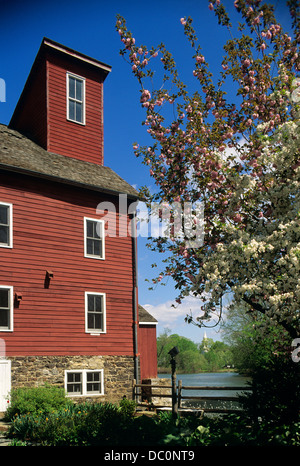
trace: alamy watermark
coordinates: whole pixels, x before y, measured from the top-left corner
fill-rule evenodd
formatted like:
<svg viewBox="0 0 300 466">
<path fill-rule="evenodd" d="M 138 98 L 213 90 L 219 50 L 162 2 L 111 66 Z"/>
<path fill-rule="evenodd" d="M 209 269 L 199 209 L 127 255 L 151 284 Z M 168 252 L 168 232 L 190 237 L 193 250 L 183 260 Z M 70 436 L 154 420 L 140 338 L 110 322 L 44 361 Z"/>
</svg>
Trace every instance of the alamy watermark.
<svg viewBox="0 0 300 466">
<path fill-rule="evenodd" d="M 0 102 L 6 102 L 6 84 L 4 79 L 0 78 Z"/>
<path fill-rule="evenodd" d="M 292 351 L 292 355 L 291 355 L 293 362 L 294 362 L 298 363 L 300 360 L 300 338 L 297 338 L 292 341 L 292 347 L 297 347 Z"/>
<path fill-rule="evenodd" d="M 96 210 L 97 215 L 101 216 L 101 220 L 105 222 L 105 236 L 115 237 L 138 236 L 148 238 L 167 238 L 171 240 L 182 240 L 185 244 L 186 248 L 198 248 L 202 246 L 204 241 L 204 203 L 199 201 L 195 203 L 189 202 L 179 202 L 169 203 L 165 202 L 161 204 L 153 203 L 148 207 L 145 202 L 137 201 L 129 203 L 126 194 L 120 194 L 118 209 L 114 203 L 107 201 L 99 203 Z M 128 215 L 133 218 L 128 222 Z"/>
<path fill-rule="evenodd" d="M 300 102 L 300 78 L 294 78 L 292 84 L 292 88 L 294 88 L 294 89 L 291 94 L 291 100 L 296 103 Z"/>
</svg>

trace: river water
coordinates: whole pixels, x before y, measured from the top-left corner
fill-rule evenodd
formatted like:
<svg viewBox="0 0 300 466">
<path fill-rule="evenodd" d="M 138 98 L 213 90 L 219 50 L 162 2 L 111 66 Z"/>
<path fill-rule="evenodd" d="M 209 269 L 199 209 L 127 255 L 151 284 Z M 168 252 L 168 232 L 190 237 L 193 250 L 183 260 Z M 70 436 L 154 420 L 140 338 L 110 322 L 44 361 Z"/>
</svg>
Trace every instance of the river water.
<svg viewBox="0 0 300 466">
<path fill-rule="evenodd" d="M 186 374 L 177 374 L 177 382 L 182 379 L 182 386 L 205 386 L 216 387 L 220 386 L 237 387 L 249 387 L 248 382 L 250 382 L 250 378 L 241 375 L 233 372 L 223 372 L 219 373 L 208 373 Z M 225 397 L 231 397 L 241 393 L 243 390 L 238 391 L 234 390 L 183 390 L 181 395 L 188 396 L 212 396 L 216 397 L 220 396 Z M 188 406 L 199 407 L 207 407 L 238 408 L 238 404 L 233 401 L 185 401 L 184 404 Z M 158 378 L 169 378 L 171 383 L 171 374 L 159 374 Z"/>
</svg>

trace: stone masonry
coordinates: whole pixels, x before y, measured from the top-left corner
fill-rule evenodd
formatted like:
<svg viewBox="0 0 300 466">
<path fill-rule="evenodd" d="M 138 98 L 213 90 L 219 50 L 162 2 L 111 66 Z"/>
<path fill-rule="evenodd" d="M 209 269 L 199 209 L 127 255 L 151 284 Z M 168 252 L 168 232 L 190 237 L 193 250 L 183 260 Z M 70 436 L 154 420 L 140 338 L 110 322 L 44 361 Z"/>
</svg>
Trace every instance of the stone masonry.
<svg viewBox="0 0 300 466">
<path fill-rule="evenodd" d="M 12 389 L 23 387 L 36 387 L 46 384 L 64 387 L 65 370 L 72 370 L 79 369 L 81 370 L 88 369 L 92 370 L 99 369 L 104 369 L 104 395 L 98 395 L 89 398 L 100 401 L 116 402 L 121 400 L 125 394 L 128 399 L 132 399 L 132 381 L 134 378 L 134 361 L 133 357 L 127 356 L 84 356 L 28 356 L 24 357 L 20 356 L 10 357 L 11 363 Z M 83 399 L 83 397 L 78 397 L 78 401 Z M 75 397 L 71 397 L 76 401 Z M 88 399 L 85 396 L 84 400 Z"/>
</svg>

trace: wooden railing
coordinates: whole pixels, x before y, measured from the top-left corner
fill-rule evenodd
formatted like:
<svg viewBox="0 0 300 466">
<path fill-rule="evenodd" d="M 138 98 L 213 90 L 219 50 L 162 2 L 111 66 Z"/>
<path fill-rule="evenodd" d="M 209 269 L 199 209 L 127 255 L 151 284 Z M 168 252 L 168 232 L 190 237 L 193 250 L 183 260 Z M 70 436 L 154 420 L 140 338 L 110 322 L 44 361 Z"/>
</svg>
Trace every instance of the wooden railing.
<svg viewBox="0 0 300 466">
<path fill-rule="evenodd" d="M 206 413 L 219 413 L 224 414 L 229 413 L 240 412 L 242 408 L 224 407 L 217 406 L 213 407 L 208 407 L 199 405 L 199 402 L 217 402 L 218 406 L 222 402 L 239 402 L 239 395 L 230 396 L 210 395 L 203 395 L 199 396 L 185 395 L 182 393 L 186 390 L 193 391 L 228 391 L 243 392 L 252 389 L 247 386 L 182 386 L 182 380 L 178 380 L 178 385 L 174 387 L 171 385 L 163 385 L 137 384 L 135 380 L 133 382 L 133 397 L 136 401 L 138 406 L 152 410 L 161 409 L 172 409 L 173 414 L 177 414 L 180 411 L 186 411 L 188 408 L 186 404 L 186 401 L 197 402 L 197 408 L 189 407 L 194 411 L 203 411 Z M 152 401 L 155 398 L 159 400 L 166 398 L 170 399 L 172 401 L 168 405 Z M 169 394 L 161 393 L 162 388 L 172 391 Z M 155 390 L 160 389 L 159 393 Z"/>
</svg>

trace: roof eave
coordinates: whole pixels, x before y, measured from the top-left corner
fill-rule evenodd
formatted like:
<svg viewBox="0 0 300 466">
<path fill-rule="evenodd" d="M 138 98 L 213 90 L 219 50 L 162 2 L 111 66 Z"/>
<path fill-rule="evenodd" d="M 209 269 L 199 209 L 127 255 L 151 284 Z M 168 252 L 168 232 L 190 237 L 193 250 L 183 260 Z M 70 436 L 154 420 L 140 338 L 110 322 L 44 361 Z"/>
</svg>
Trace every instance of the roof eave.
<svg viewBox="0 0 300 466">
<path fill-rule="evenodd" d="M 61 52 L 71 57 L 79 60 L 102 70 L 106 72 L 107 75 L 111 71 L 112 67 L 111 66 L 90 57 L 84 54 L 78 52 L 70 48 L 65 46 L 45 37 L 44 38 L 42 44 L 57 51 Z"/>
<path fill-rule="evenodd" d="M 101 192 L 114 196 L 118 196 L 122 194 L 126 195 L 129 199 L 134 200 L 141 200 L 139 196 L 134 194 L 123 191 L 118 191 L 107 188 L 104 188 L 100 186 L 87 184 L 87 183 L 77 181 L 48 174 L 41 173 L 36 171 L 22 168 L 13 166 L 6 164 L 0 163 L 0 169 L 11 172 L 23 174 L 37 178 L 44 179 L 51 181 L 57 182 L 61 184 L 65 184 L 74 186 L 90 190 L 90 191 Z"/>
</svg>

